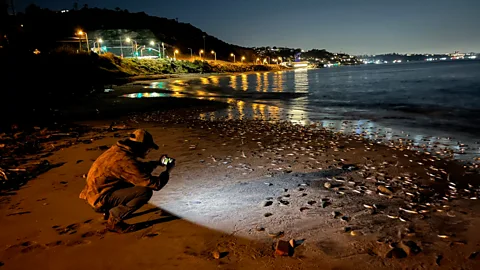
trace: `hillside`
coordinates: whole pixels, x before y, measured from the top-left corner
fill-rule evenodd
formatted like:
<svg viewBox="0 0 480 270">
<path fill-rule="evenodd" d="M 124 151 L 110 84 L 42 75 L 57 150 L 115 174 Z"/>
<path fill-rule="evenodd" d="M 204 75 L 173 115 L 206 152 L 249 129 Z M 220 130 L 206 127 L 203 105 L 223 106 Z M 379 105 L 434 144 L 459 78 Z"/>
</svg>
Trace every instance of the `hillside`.
<svg viewBox="0 0 480 270">
<path fill-rule="evenodd" d="M 188 48 L 192 48 L 196 55 L 204 46 L 204 35 L 207 51 L 216 50 L 218 59 L 228 59 L 230 54 L 243 55 L 249 58 L 253 58 L 253 50 L 226 43 L 194 26 L 171 19 L 150 16 L 143 12 L 133 13 L 123 10 L 111 10 L 95 8 L 83 8 L 79 10 L 71 10 L 67 12 L 59 12 L 41 8 L 31 4 L 23 14 L 18 15 L 18 24 L 23 25 L 21 30 L 23 44 L 32 50 L 37 48 L 41 51 L 49 50 L 57 45 L 57 41 L 73 37 L 76 30 L 81 29 L 88 33 L 99 32 L 113 32 L 108 30 L 128 29 L 131 33 L 136 31 L 139 39 L 152 39 L 163 42 L 185 53 L 189 52 Z M 141 33 L 152 33 L 146 35 Z M 91 35 L 90 39 L 96 37 Z"/>
</svg>

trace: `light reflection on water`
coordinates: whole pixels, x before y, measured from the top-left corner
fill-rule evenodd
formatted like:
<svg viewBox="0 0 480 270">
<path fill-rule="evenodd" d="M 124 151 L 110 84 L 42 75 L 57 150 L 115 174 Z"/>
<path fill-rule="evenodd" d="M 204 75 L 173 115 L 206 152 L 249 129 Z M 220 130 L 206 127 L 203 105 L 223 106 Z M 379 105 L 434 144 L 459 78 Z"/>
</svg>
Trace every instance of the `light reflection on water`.
<svg viewBox="0 0 480 270">
<path fill-rule="evenodd" d="M 208 120 L 223 119 L 251 119 L 267 121 L 272 120 L 285 120 L 304 125 L 314 123 L 325 128 L 346 133 L 358 134 L 370 139 L 385 141 L 401 138 L 411 139 L 415 145 L 431 147 L 437 144 L 437 150 L 447 147 L 456 151 L 462 151 L 456 141 L 450 140 L 447 132 L 441 133 L 435 132 L 436 136 L 426 135 L 431 133 L 421 129 L 407 129 L 413 135 L 407 136 L 405 126 L 396 126 L 386 122 L 376 122 L 363 119 L 353 119 L 346 114 L 359 116 L 357 111 L 340 107 L 322 106 L 321 110 L 311 109 L 317 107 L 316 100 L 323 89 L 313 89 L 309 84 L 321 86 L 325 79 L 317 72 L 310 72 L 306 70 L 295 70 L 264 73 L 254 73 L 224 76 L 212 76 L 189 80 L 176 80 L 169 82 L 154 82 L 145 88 L 173 91 L 172 93 L 139 93 L 124 95 L 131 98 L 156 97 L 191 97 L 228 102 L 231 106 L 226 110 L 201 114 L 200 118 Z M 317 94 L 315 99 L 311 97 L 292 99 L 262 100 L 245 99 L 241 100 L 234 95 L 241 93 L 267 93 L 271 94 L 280 93 L 307 93 L 314 90 Z M 458 155 L 463 159 L 471 159 L 472 155 L 479 156 L 480 150 L 478 147 L 465 151 L 470 155 Z M 330 91 L 347 91 L 339 88 L 334 85 L 330 86 Z M 353 80 L 347 76 L 346 81 Z"/>
</svg>

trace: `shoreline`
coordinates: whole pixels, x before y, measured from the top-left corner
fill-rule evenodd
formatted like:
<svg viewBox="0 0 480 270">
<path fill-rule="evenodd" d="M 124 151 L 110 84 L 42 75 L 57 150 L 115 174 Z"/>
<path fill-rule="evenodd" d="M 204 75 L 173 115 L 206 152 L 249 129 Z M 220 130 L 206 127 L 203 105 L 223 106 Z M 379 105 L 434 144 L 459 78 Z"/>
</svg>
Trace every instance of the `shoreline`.
<svg viewBox="0 0 480 270">
<path fill-rule="evenodd" d="M 443 255 L 442 267 L 452 266 L 473 269 L 479 262 L 468 258 L 479 243 L 475 227 L 480 224 L 478 200 L 469 199 L 478 195 L 479 174 L 469 174 L 454 161 L 448 161 L 399 147 L 377 145 L 371 141 L 282 122 L 275 124 L 251 121 L 204 121 L 175 117 L 168 113 L 143 113 L 115 125 L 121 129 L 108 131 L 109 122 L 95 122 L 95 126 L 104 128 L 82 135 L 80 141 L 47 157 L 52 163 L 67 162 L 40 175 L 10 195 L 4 196 L 0 205 L 0 221 L 6 227 L 0 234 L 0 241 L 7 246 L 0 253 L 0 259 L 7 269 L 20 269 L 33 266 L 36 260 L 54 255 L 59 259 L 48 269 L 63 269 L 74 261 L 77 267 L 101 268 L 99 262 L 115 253 L 120 255 L 132 252 L 119 246 L 126 246 L 154 268 L 161 263 L 166 269 L 197 265 L 198 269 L 210 269 L 220 263 L 241 269 L 268 268 L 295 266 L 301 269 L 347 267 L 357 266 L 363 269 L 394 269 L 421 264 L 429 268 L 434 266 L 438 254 Z M 147 213 L 128 221 L 134 223 L 160 219 L 158 223 L 132 234 L 118 235 L 103 232 L 102 219 L 77 197 L 84 183 L 82 178 L 95 158 L 103 152 L 98 147 L 112 144 L 139 126 L 151 131 L 163 151 L 177 159 L 178 164 L 167 187 L 154 195 L 150 205 L 138 211 Z M 274 258 L 271 246 L 278 239 L 291 239 L 306 239 L 296 249 L 292 258 Z M 389 244 L 413 241 L 422 250 L 417 254 L 411 253 L 404 259 L 388 258 Z M 128 260 L 120 256 L 112 266 L 128 268 L 138 264 L 138 260 Z M 214 249 L 228 254 L 219 261 L 212 258 L 211 253 Z M 383 194 L 377 186 L 386 186 L 393 194 Z M 421 214 L 411 214 L 400 209 L 414 211 L 429 210 Z M 286 236 L 272 239 L 269 235 L 281 232 Z M 346 220 L 332 216 L 331 212 L 339 212 Z M 362 205 L 375 206 L 374 214 Z M 82 143 L 83 139 L 96 138 L 89 144 Z M 161 154 L 154 152 L 148 158 L 154 159 Z M 79 261 L 84 256 L 90 257 L 89 261 Z M 148 116 L 148 122 L 138 121 Z"/>
</svg>

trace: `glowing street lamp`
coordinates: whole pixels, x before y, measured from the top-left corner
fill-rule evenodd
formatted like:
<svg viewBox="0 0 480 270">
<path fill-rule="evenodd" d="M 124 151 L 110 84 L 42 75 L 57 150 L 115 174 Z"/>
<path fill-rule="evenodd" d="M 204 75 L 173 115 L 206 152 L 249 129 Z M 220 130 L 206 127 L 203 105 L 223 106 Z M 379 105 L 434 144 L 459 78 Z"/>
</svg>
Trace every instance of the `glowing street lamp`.
<svg viewBox="0 0 480 270">
<path fill-rule="evenodd" d="M 104 41 L 100 38 L 95 41 L 97 42 L 94 42 L 93 47 L 96 48 L 97 43 L 98 45 L 98 51 L 99 55 L 101 51 L 101 46 L 100 44 Z"/>
<path fill-rule="evenodd" d="M 80 37 L 85 36 L 85 38 L 87 45 L 87 51 L 90 51 L 88 40 L 88 36 L 87 32 L 85 32 L 81 30 L 80 29 L 77 33 L 78 37 L 79 35 L 80 45 L 81 48 L 81 40 L 82 38 Z"/>
<path fill-rule="evenodd" d="M 260 58 L 257 58 L 256 61 L 257 64 L 260 60 Z"/>
<path fill-rule="evenodd" d="M 245 56 L 242 56 L 241 59 L 242 64 L 245 59 Z"/>
<path fill-rule="evenodd" d="M 278 60 L 281 62 L 279 63 L 283 63 L 283 61 L 282 57 L 278 57 Z"/>
<path fill-rule="evenodd" d="M 203 53 L 204 55 L 204 50 L 200 50 L 199 53 L 200 58 L 203 60 L 202 55 Z"/>
<path fill-rule="evenodd" d="M 176 60 L 176 54 L 180 53 L 179 52 L 179 51 L 177 48 L 174 52 L 174 60 Z"/>
<path fill-rule="evenodd" d="M 132 55 L 135 56 L 137 55 L 135 54 L 137 50 L 138 46 L 138 43 L 134 40 L 133 40 L 128 37 L 124 40 L 128 43 L 132 42 Z M 135 48 L 134 46 L 135 43 Z"/>
<path fill-rule="evenodd" d="M 229 55 L 232 56 L 234 59 L 234 64 L 236 62 L 235 57 L 236 56 L 232 53 Z"/>
<path fill-rule="evenodd" d="M 216 61 L 216 52 L 212 50 L 211 53 L 212 54 L 214 55 L 214 61 Z"/>
<path fill-rule="evenodd" d="M 161 52 L 160 43 L 157 43 L 158 47 L 158 53 L 160 57 L 160 50 Z M 150 45 L 153 46 L 155 45 L 155 43 L 152 39 L 152 41 L 150 41 Z"/>
</svg>

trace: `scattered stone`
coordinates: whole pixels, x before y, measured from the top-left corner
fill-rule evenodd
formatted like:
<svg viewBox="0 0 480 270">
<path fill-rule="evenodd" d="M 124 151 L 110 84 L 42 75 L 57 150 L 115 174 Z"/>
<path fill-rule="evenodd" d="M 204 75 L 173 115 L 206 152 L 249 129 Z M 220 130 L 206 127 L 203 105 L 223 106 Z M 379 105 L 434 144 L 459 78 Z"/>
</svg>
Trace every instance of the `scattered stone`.
<svg viewBox="0 0 480 270">
<path fill-rule="evenodd" d="M 326 182 L 325 181 L 324 186 L 326 189 L 330 189 L 332 185 L 330 182 Z"/>
<path fill-rule="evenodd" d="M 316 203 L 316 201 L 312 200 L 310 201 L 308 201 L 307 204 L 312 205 Z"/>
<path fill-rule="evenodd" d="M 400 248 L 394 247 L 386 254 L 386 258 L 395 258 L 399 259 L 407 257 L 407 253 L 402 249 Z"/>
<path fill-rule="evenodd" d="M 469 255 L 468 259 L 474 260 L 475 259 L 476 259 L 479 253 L 480 252 L 476 251 L 474 252 L 473 252 Z"/>
<path fill-rule="evenodd" d="M 264 217 L 269 217 L 273 215 L 272 213 L 266 213 L 265 212 Z"/>
<path fill-rule="evenodd" d="M 350 217 L 346 216 L 342 216 L 341 219 L 342 220 L 347 222 L 350 221 Z"/>
<path fill-rule="evenodd" d="M 276 245 L 275 250 L 275 254 L 279 256 L 286 256 L 290 255 L 292 247 L 291 246 L 288 241 L 279 240 Z"/>
<path fill-rule="evenodd" d="M 329 204 L 330 206 L 330 202 L 326 201 L 323 201 L 322 199 L 321 206 L 322 208 L 326 208 Z"/>
<path fill-rule="evenodd" d="M 266 201 L 263 206 L 266 207 L 270 206 L 274 203 L 271 201 Z"/>
<path fill-rule="evenodd" d="M 306 210 L 307 210 L 311 209 L 307 207 L 301 207 L 300 210 L 302 212 Z"/>
<path fill-rule="evenodd" d="M 352 230 L 351 227 L 345 227 L 344 230 L 344 232 L 350 232 Z"/>
<path fill-rule="evenodd" d="M 82 160 L 78 160 L 77 159 L 76 164 L 78 164 L 82 162 L 84 161 Z"/>
<path fill-rule="evenodd" d="M 289 201 L 284 200 L 280 200 L 281 205 L 282 205 L 284 206 L 289 205 Z"/>
<path fill-rule="evenodd" d="M 263 227 L 256 227 L 255 230 L 259 232 L 265 231 L 265 228 Z"/>
<path fill-rule="evenodd" d="M 441 255 L 439 255 L 437 256 L 435 261 L 438 266 L 440 266 L 440 263 L 443 258 L 443 256 Z"/>
<path fill-rule="evenodd" d="M 220 252 L 216 251 L 214 251 L 213 250 L 212 255 L 214 258 L 215 259 L 220 259 Z"/>
<path fill-rule="evenodd" d="M 290 239 L 289 243 L 292 248 L 295 248 L 295 240 L 294 239 Z"/>
<path fill-rule="evenodd" d="M 417 254 L 421 252 L 421 250 L 419 246 L 413 241 L 408 241 L 406 242 L 402 241 L 396 246 L 399 248 L 403 249 L 408 256 L 413 254 Z"/>
<path fill-rule="evenodd" d="M 284 232 L 282 231 L 274 233 L 269 233 L 269 237 L 274 238 L 279 238 L 284 236 Z"/>
<path fill-rule="evenodd" d="M 392 195 L 393 193 L 390 189 L 383 185 L 379 185 L 377 188 L 380 192 L 388 195 Z"/>
<path fill-rule="evenodd" d="M 340 212 L 336 211 L 334 211 L 333 213 L 332 211 L 333 218 L 336 218 L 342 215 Z"/>
</svg>

